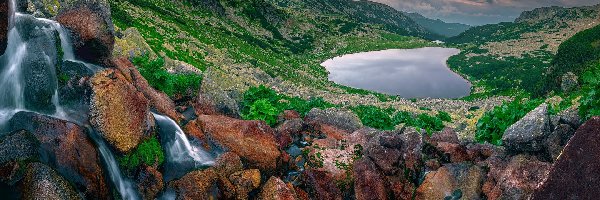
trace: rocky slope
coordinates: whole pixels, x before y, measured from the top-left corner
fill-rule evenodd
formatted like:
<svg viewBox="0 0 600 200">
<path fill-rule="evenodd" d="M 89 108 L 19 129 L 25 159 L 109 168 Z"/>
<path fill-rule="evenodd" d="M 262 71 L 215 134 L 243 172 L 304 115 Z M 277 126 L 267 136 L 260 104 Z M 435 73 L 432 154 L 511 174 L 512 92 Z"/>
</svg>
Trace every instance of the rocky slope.
<svg viewBox="0 0 600 200">
<path fill-rule="evenodd" d="M 418 13 L 406 13 L 407 16 L 426 29 L 434 33 L 447 37 L 452 37 L 457 36 L 462 33 L 471 28 L 473 28 L 469 25 L 458 23 L 447 23 L 439 19 L 434 20 L 423 16 Z"/>
</svg>

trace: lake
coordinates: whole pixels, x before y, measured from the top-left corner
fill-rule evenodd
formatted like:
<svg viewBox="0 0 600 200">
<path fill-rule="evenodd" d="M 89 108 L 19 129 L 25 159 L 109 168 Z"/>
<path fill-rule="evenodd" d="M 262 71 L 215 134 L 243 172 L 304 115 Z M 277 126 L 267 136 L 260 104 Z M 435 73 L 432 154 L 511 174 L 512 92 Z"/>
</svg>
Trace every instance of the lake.
<svg viewBox="0 0 600 200">
<path fill-rule="evenodd" d="M 449 69 L 446 64 L 447 59 L 452 56 L 460 53 L 460 50 L 452 48 L 427 47 L 416 49 L 397 49 L 351 54 L 345 55 L 328 60 L 321 64 L 329 71 L 329 80 L 339 84 L 351 87 L 375 91 L 382 93 L 408 98 L 458 98 L 470 95 L 471 84 L 459 75 Z"/>
</svg>

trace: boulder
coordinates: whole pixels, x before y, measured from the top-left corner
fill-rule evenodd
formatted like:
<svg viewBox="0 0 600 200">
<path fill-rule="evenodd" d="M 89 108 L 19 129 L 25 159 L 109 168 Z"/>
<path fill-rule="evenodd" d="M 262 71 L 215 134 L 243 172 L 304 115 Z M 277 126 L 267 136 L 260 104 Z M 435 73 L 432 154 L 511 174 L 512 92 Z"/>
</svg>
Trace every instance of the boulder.
<svg viewBox="0 0 600 200">
<path fill-rule="evenodd" d="M 265 184 L 262 188 L 258 198 L 260 200 L 294 200 L 299 199 L 297 196 L 293 186 L 289 185 L 287 185 L 280 179 L 276 177 L 272 176 Z"/>
<path fill-rule="evenodd" d="M 499 199 L 528 199 L 534 190 L 538 185 L 541 182 L 546 178 L 551 165 L 548 163 L 542 162 L 538 160 L 533 156 L 525 155 L 518 155 L 513 157 L 505 167 L 495 167 L 490 169 L 487 182 L 484 185 L 486 195 L 490 200 Z"/>
<path fill-rule="evenodd" d="M 551 160 L 556 160 L 563 150 L 564 147 L 575 132 L 569 125 L 565 124 L 560 124 L 560 125 L 556 127 L 554 131 L 549 135 L 545 141 L 545 147 L 549 156 L 550 156 Z"/>
<path fill-rule="evenodd" d="M 214 69 L 207 69 L 204 73 L 198 96 L 201 101 L 201 105 L 206 108 L 210 108 L 220 114 L 235 118 L 240 118 L 240 114 L 239 101 L 241 97 L 241 94 L 238 94 L 234 91 L 227 91 L 223 90 L 221 86 L 216 82 L 212 80 L 213 74 L 215 74 Z"/>
<path fill-rule="evenodd" d="M 126 57 L 130 59 L 136 57 L 147 56 L 151 59 L 156 59 L 159 57 L 146 42 L 144 38 L 136 28 L 131 27 L 121 32 L 120 36 L 115 38 L 115 45 L 113 51 L 113 56 L 118 58 L 122 57 Z"/>
<path fill-rule="evenodd" d="M 378 200 L 393 199 L 389 197 L 391 193 L 390 191 L 384 175 L 375 165 L 369 158 L 363 158 L 355 161 L 353 166 L 354 186 L 355 195 L 357 200 Z"/>
<path fill-rule="evenodd" d="M 403 144 L 401 150 L 403 160 L 406 168 L 410 170 L 415 173 L 419 171 L 418 169 L 421 164 L 422 166 L 422 158 L 423 140 L 422 133 L 413 128 L 409 128 L 401 136 Z"/>
<path fill-rule="evenodd" d="M 551 168 L 548 176 L 542 184 L 537 188 L 532 196 L 534 200 L 542 199 L 546 200 L 561 199 L 597 199 L 600 195 L 600 190 L 597 189 L 600 184 L 600 175 L 597 170 L 600 169 L 600 146 L 597 145 L 600 143 L 600 117 L 594 117 L 577 130 L 575 134 L 568 143 L 554 164 Z"/>
<path fill-rule="evenodd" d="M 567 124 L 571 126 L 573 129 L 577 129 L 578 128 L 582 125 L 582 121 L 579 115 L 579 111 L 577 107 L 575 106 L 572 107 L 567 109 L 561 112 L 557 115 L 559 118 L 559 123 Z"/>
<path fill-rule="evenodd" d="M 275 137 L 280 147 L 284 148 L 294 142 L 294 138 L 297 138 L 301 136 L 303 131 L 307 130 L 307 125 L 300 119 L 290 119 L 292 120 L 287 120 L 285 121 L 277 127 L 275 133 Z"/>
<path fill-rule="evenodd" d="M 452 197 L 452 199 L 482 199 L 482 190 L 481 185 L 483 184 L 485 176 L 484 172 L 480 167 L 464 163 L 460 163 L 458 164 L 449 164 L 442 167 L 436 171 L 431 172 L 426 175 L 423 183 L 416 189 L 416 199 L 445 199 L 448 197 Z"/>
<path fill-rule="evenodd" d="M 23 170 L 20 168 L 26 167 L 19 163 L 24 163 L 24 161 L 38 159 L 39 156 L 37 151 L 38 147 L 36 138 L 28 132 L 23 130 L 13 132 L 5 135 L 0 138 L 0 181 L 12 185 L 22 178 L 23 174 Z"/>
<path fill-rule="evenodd" d="M 508 128 L 502 137 L 503 143 L 507 150 L 515 152 L 534 152 L 542 150 L 544 141 L 551 131 L 550 118 L 548 112 L 548 105 L 544 103 L 529 113 L 523 118 Z"/>
<path fill-rule="evenodd" d="M 229 177 L 229 179 L 234 186 L 237 194 L 237 199 L 248 199 L 248 194 L 259 187 L 261 183 L 261 172 L 257 169 L 251 169 L 249 170 L 245 170 L 233 173 Z"/>
<path fill-rule="evenodd" d="M 218 175 L 216 174 L 214 170 L 209 168 L 209 169 L 190 172 L 178 180 L 172 182 L 171 184 L 173 188 L 177 194 L 177 199 L 212 199 L 210 198 L 217 199 L 212 196 L 212 190 L 216 187 L 216 183 L 218 179 Z"/>
<path fill-rule="evenodd" d="M 305 117 L 305 121 L 309 124 L 315 127 L 315 129 L 319 129 L 319 126 L 328 125 L 335 128 L 343 131 L 347 134 L 353 133 L 355 131 L 359 129 L 363 126 L 358 116 L 352 112 L 348 110 L 343 110 L 335 108 L 330 108 L 323 110 L 317 108 L 313 108 Z"/>
<path fill-rule="evenodd" d="M 3 55 L 7 47 L 8 35 L 8 33 L 10 29 L 10 23 L 12 16 L 10 10 L 14 8 L 10 8 L 10 1 L 8 0 L 2 0 L 4 1 L 0 1 L 0 55 Z"/>
<path fill-rule="evenodd" d="M 273 129 L 261 121 L 252 121 L 240 120 L 223 116 L 200 115 L 197 120 L 198 125 L 202 128 L 206 137 L 228 150 L 235 153 L 245 160 L 247 160 L 251 167 L 255 167 L 261 169 L 261 171 L 269 171 L 275 169 L 280 155 L 280 151 L 275 139 Z"/>
<path fill-rule="evenodd" d="M 59 82 L 58 94 L 60 98 L 60 102 L 62 105 L 66 105 L 72 108 L 76 108 L 82 110 L 88 110 L 92 92 L 90 85 L 88 81 L 94 74 L 94 72 L 82 63 L 70 61 L 63 61 L 59 68 L 58 67 L 57 76 L 59 77 L 58 84 Z"/>
<path fill-rule="evenodd" d="M 570 92 L 578 87 L 578 77 L 572 72 L 567 72 L 567 73 L 561 76 L 561 90 L 566 93 Z"/>
<path fill-rule="evenodd" d="M 164 186 L 162 174 L 157 170 L 153 168 L 148 166 L 144 166 L 137 175 L 136 180 L 139 189 L 143 199 L 150 200 L 156 199 L 158 193 L 162 191 Z"/>
<path fill-rule="evenodd" d="M 142 93 L 146 98 L 150 106 L 155 109 L 160 113 L 162 113 L 168 116 L 176 121 L 182 120 L 182 116 L 176 112 L 175 103 L 164 93 L 158 91 L 151 87 L 146 79 L 141 75 L 137 69 L 128 59 L 124 58 L 120 58 L 118 59 L 114 59 L 113 62 L 116 68 L 120 70 L 123 75 L 127 78 L 129 82 L 133 83 L 136 89 Z"/>
<path fill-rule="evenodd" d="M 137 146 L 153 124 L 153 118 L 149 110 L 149 104 L 143 93 L 137 91 L 136 89 L 122 74 L 115 70 L 111 69 L 99 72 L 91 78 L 92 92 L 90 122 L 113 147 L 120 153 L 127 153 Z"/>
<path fill-rule="evenodd" d="M 401 160 L 402 154 L 398 149 L 389 148 L 382 146 L 378 144 L 371 144 L 366 145 L 364 149 L 364 153 L 366 157 L 370 158 L 373 162 L 383 173 L 387 175 L 391 175 L 396 173 L 400 170 L 399 165 Z M 374 139 L 378 142 L 380 140 Z"/>
<path fill-rule="evenodd" d="M 218 174 L 227 177 L 236 172 L 244 170 L 243 169 L 243 164 L 239 156 L 236 154 L 232 152 L 227 152 L 219 156 L 216 161 L 214 166 L 213 167 Z"/>
<path fill-rule="evenodd" d="M 56 20 L 62 25 L 72 31 L 73 35 L 73 45 L 77 58 L 91 63 L 102 64 L 108 64 L 111 57 L 114 45 L 114 28 L 111 20 L 109 7 L 107 0 L 94 0 L 90 1 L 74 0 L 67 0 L 62 2 Z"/>
<path fill-rule="evenodd" d="M 340 190 L 335 183 L 332 176 L 326 172 L 309 169 L 304 172 L 302 177 L 308 193 L 311 195 L 312 199 L 319 199 L 338 200 L 342 200 L 342 194 Z"/>
<path fill-rule="evenodd" d="M 55 171 L 49 167 L 43 164 L 39 163 L 30 163 L 27 167 L 25 177 L 23 181 L 23 199 L 63 199 L 67 200 L 76 199 L 83 199 L 83 197 L 79 196 L 75 190 L 71 186 L 68 181 L 63 178 Z"/>
<path fill-rule="evenodd" d="M 104 177 L 104 171 L 100 164 L 100 157 L 93 142 L 87 136 L 85 129 L 73 123 L 30 112 L 18 112 L 9 122 L 9 126 L 11 130 L 27 130 L 38 140 L 41 147 L 38 151 L 41 155 L 42 161 L 49 164 L 74 184 L 77 189 L 83 192 L 86 198 L 99 199 L 109 197 L 108 185 Z"/>
</svg>

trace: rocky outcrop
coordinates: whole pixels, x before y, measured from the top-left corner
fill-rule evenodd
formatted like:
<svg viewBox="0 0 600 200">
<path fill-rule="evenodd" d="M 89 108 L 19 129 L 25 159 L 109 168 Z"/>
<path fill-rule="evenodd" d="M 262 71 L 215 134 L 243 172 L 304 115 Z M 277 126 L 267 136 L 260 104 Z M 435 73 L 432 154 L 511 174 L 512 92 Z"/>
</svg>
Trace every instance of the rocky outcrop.
<svg viewBox="0 0 600 200">
<path fill-rule="evenodd" d="M 153 119 L 149 110 L 149 104 L 143 93 L 139 92 L 128 80 L 125 76 L 115 70 L 110 69 L 99 72 L 91 78 L 91 83 L 93 92 L 91 106 L 90 122 L 113 147 L 120 153 L 124 153 L 128 152 L 137 146 L 153 124 Z"/>
<path fill-rule="evenodd" d="M 10 5 L 9 0 L 4 0 L 0 1 L 0 55 L 3 55 L 7 47 L 8 35 L 8 33 L 10 29 L 9 23 L 10 23 L 12 17 L 10 13 Z"/>
<path fill-rule="evenodd" d="M 503 143 L 507 150 L 517 152 L 533 152 L 543 150 L 543 144 L 545 139 L 551 131 L 550 118 L 548 112 L 548 104 L 543 104 L 538 107 L 529 113 L 522 119 L 518 121 L 507 129 L 502 137 Z"/>
<path fill-rule="evenodd" d="M 158 170 L 148 166 L 144 166 L 137 175 L 136 180 L 138 184 L 138 188 L 143 198 L 149 200 L 156 199 L 158 193 L 162 191 L 164 186 L 163 177 L 161 173 Z"/>
<path fill-rule="evenodd" d="M 159 57 L 151 48 L 137 29 L 133 27 L 131 27 L 119 33 L 115 39 L 115 45 L 113 51 L 113 56 L 118 58 L 123 57 L 132 58 L 142 56 L 147 56 L 151 59 L 155 59 Z"/>
<path fill-rule="evenodd" d="M 331 108 L 323 110 L 314 108 L 306 115 L 305 120 L 309 125 L 315 126 L 315 129 L 322 129 L 333 128 L 341 130 L 348 134 L 352 133 L 362 127 L 362 124 L 360 120 L 355 114 L 348 110 L 342 110 L 334 108 Z M 322 127 L 326 125 L 328 127 Z"/>
<path fill-rule="evenodd" d="M 600 143 L 600 117 L 595 117 L 590 120 L 580 127 L 564 149 L 550 170 L 548 177 L 545 180 L 536 190 L 532 196 L 533 200 L 574 199 L 596 199 L 600 195 L 600 191 L 597 187 L 600 183 L 600 175 L 597 170 L 600 169 L 600 146 L 597 145 Z"/>
<path fill-rule="evenodd" d="M 211 108 L 208 110 L 215 111 L 220 114 L 235 118 L 240 118 L 239 97 L 241 97 L 241 93 L 236 93 L 233 91 L 225 91 L 211 78 L 213 73 L 214 69 L 207 69 L 204 73 L 203 79 L 201 84 L 200 89 L 198 96 L 198 100 L 201 106 L 202 104 L 204 108 Z M 206 114 L 213 114 L 211 113 L 203 113 Z"/>
<path fill-rule="evenodd" d="M 298 199 L 296 195 L 296 193 L 292 185 L 286 185 L 282 180 L 274 176 L 270 178 L 269 179 L 262 188 L 258 199 L 263 200 L 294 200 Z"/>
<path fill-rule="evenodd" d="M 218 181 L 218 176 L 213 169 L 205 169 L 207 170 L 202 170 L 191 172 L 184 176 L 180 179 L 172 182 L 171 184 L 173 188 L 177 194 L 177 199 L 211 199 L 211 191 L 216 185 L 217 179 Z"/>
<path fill-rule="evenodd" d="M 43 164 L 39 163 L 32 163 L 27 166 L 26 175 L 23 182 L 23 199 L 31 200 L 36 199 L 62 199 L 69 200 L 84 199 L 78 195 L 68 182 L 55 171 L 49 167 Z"/>
<path fill-rule="evenodd" d="M 202 115 L 198 117 L 197 122 L 202 129 L 206 137 L 228 150 L 235 153 L 245 160 L 247 160 L 251 167 L 255 167 L 261 169 L 261 171 L 267 171 L 275 169 L 280 155 L 277 144 L 275 141 L 273 129 L 261 121 L 249 121 L 239 120 L 223 116 L 218 116 Z"/>
<path fill-rule="evenodd" d="M 458 164 L 452 164 L 446 165 L 435 171 L 427 174 L 423 183 L 419 187 L 416 192 L 416 199 L 446 199 L 450 196 L 450 199 L 482 199 L 482 190 L 481 186 L 484 181 L 484 171 L 479 167 L 463 163 Z"/>
<path fill-rule="evenodd" d="M 261 182 L 261 172 L 257 169 L 251 169 L 249 170 L 245 170 L 236 172 L 230 175 L 229 174 L 229 179 L 235 188 L 237 195 L 236 199 L 248 199 L 248 195 L 251 191 L 256 189 L 260 186 Z"/>
<path fill-rule="evenodd" d="M 320 199 L 341 200 L 342 198 L 342 193 L 333 180 L 333 177 L 327 173 L 322 171 L 310 170 L 306 170 L 303 175 L 304 181 L 306 185 L 307 192 L 312 195 L 315 199 Z"/>
<path fill-rule="evenodd" d="M 74 38 L 73 40 L 75 52 L 78 58 L 88 62 L 107 65 L 112 54 L 114 43 L 114 29 L 110 15 L 110 10 L 107 1 L 103 0 L 82 1 L 80 0 L 69 0 L 61 2 L 59 13 L 56 19 L 60 24 L 72 30 Z"/>
<path fill-rule="evenodd" d="M 66 121 L 28 112 L 18 112 L 9 122 L 9 127 L 13 130 L 26 130 L 31 133 L 39 142 L 41 148 L 38 151 L 43 161 L 49 164 L 63 175 L 67 179 L 73 182 L 76 188 L 84 193 L 87 198 L 95 199 L 108 197 L 108 185 L 105 180 L 103 174 L 103 169 L 100 165 L 100 158 L 95 146 L 91 140 L 87 137 L 86 130 L 75 124 Z"/>
<path fill-rule="evenodd" d="M 486 182 L 483 187 L 487 198 L 491 200 L 498 199 L 528 199 L 538 184 L 545 179 L 550 168 L 550 164 L 537 160 L 535 157 L 527 155 L 516 155 L 507 164 L 499 163 L 492 163 Z"/>
<path fill-rule="evenodd" d="M 382 172 L 378 170 L 373 162 L 368 158 L 363 158 L 354 162 L 353 170 L 354 176 L 354 187 L 356 198 L 358 200 L 382 200 L 389 199 L 390 194 L 389 187 L 385 181 L 386 179 Z"/>
</svg>

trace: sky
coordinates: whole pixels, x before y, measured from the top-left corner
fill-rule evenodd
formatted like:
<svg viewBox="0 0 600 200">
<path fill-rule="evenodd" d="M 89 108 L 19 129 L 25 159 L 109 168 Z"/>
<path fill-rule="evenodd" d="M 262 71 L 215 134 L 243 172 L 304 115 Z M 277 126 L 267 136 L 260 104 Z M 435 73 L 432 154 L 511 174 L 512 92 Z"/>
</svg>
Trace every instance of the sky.
<svg viewBox="0 0 600 200">
<path fill-rule="evenodd" d="M 441 19 L 447 22 L 457 22 L 472 25 L 478 25 L 503 22 L 506 21 L 513 21 L 519 16 L 521 12 L 534 9 L 539 7 L 556 6 L 570 7 L 600 4 L 600 0 L 370 0 L 373 1 L 387 4 L 399 10 L 407 12 L 416 12 L 433 19 Z"/>
</svg>

